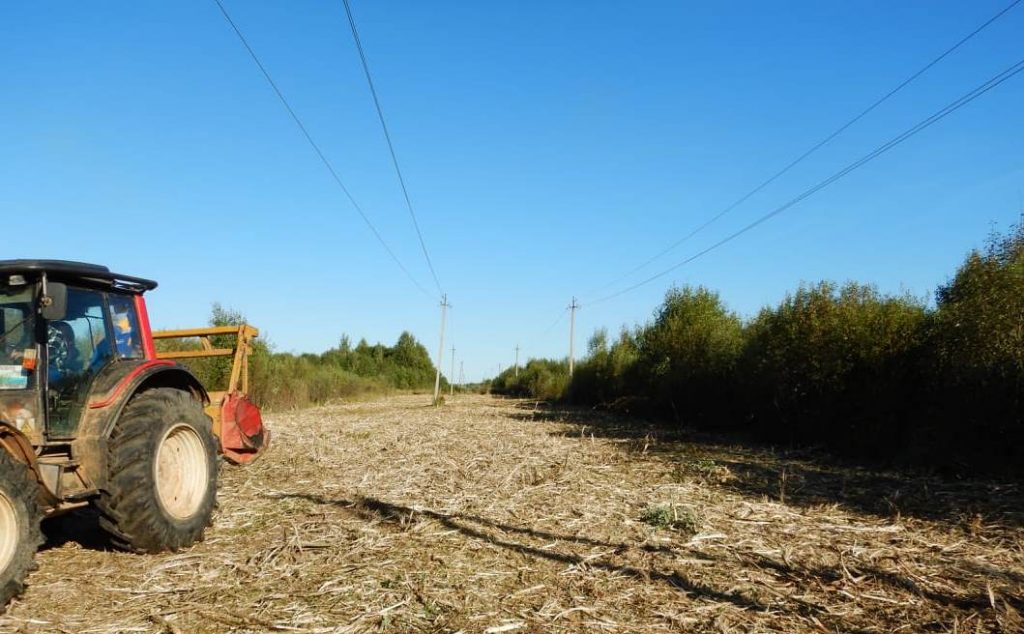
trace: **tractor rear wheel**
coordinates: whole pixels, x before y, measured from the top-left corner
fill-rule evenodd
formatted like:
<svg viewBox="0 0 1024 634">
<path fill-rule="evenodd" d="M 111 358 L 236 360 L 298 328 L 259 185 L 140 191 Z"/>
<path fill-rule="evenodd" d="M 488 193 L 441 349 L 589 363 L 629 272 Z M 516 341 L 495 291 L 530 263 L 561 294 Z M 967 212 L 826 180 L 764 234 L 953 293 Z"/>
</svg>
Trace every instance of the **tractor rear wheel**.
<svg viewBox="0 0 1024 634">
<path fill-rule="evenodd" d="M 211 519 L 215 504 L 218 465 L 212 424 L 199 403 L 187 392 L 170 388 L 158 388 L 142 392 L 131 400 L 115 425 L 108 443 L 108 486 L 97 501 L 101 527 L 110 534 L 115 546 L 137 552 L 157 552 L 187 547 L 200 540 Z"/>
<path fill-rule="evenodd" d="M 0 448 L 0 612 L 7 602 L 23 590 L 25 577 L 34 567 L 35 554 L 42 541 L 40 526 L 42 514 L 37 502 L 38 484 L 27 467 L 14 459 L 4 450 Z"/>
</svg>

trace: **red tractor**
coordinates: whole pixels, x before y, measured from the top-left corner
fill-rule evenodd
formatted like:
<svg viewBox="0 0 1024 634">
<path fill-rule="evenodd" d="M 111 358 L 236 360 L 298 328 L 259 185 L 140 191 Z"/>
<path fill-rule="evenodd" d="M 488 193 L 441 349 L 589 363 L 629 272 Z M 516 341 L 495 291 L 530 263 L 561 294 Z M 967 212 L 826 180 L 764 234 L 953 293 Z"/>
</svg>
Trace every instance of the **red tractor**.
<svg viewBox="0 0 1024 634">
<path fill-rule="evenodd" d="M 115 546 L 137 552 L 156 552 L 187 547 L 201 539 L 214 511 L 219 454 L 236 463 L 248 462 L 264 450 L 270 440 L 257 408 L 247 399 L 247 359 L 256 329 L 244 326 L 152 333 L 143 294 L 158 286 L 155 281 L 113 273 L 103 266 L 56 260 L 0 260 L 0 610 L 21 590 L 41 541 L 41 519 L 92 505 L 98 512 L 100 524 Z M 234 357 L 228 389 L 210 394 L 188 368 L 173 359 L 228 356 Z M 202 343 L 175 352 L 157 353 L 154 338 L 184 338 Z M 211 337 L 222 342 L 227 334 L 236 336 L 234 347 L 213 347 Z"/>
</svg>

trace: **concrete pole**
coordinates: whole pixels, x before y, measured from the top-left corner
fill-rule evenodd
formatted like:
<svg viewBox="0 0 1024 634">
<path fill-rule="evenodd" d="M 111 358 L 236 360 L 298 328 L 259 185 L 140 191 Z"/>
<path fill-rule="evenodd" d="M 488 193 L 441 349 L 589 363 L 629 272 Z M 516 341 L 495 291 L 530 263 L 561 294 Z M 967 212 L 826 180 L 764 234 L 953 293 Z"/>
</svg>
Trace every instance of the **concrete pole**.
<svg viewBox="0 0 1024 634">
<path fill-rule="evenodd" d="M 454 390 L 455 377 L 454 373 L 455 367 L 455 355 L 456 349 L 453 345 L 450 352 L 452 353 L 451 360 L 451 369 L 449 377 L 450 392 L 450 396 L 453 396 Z"/>
<path fill-rule="evenodd" d="M 569 355 L 569 376 L 572 377 L 574 370 L 574 342 L 575 320 L 576 310 L 580 307 L 575 297 L 574 296 L 570 307 L 571 311 L 570 330 Z"/>
<path fill-rule="evenodd" d="M 449 307 L 446 294 L 442 296 L 441 309 L 441 315 L 440 338 L 436 370 L 433 402 L 436 407 L 439 403 L 440 377 L 443 360 L 444 344 L 444 338 L 446 322 L 446 314 Z"/>
</svg>

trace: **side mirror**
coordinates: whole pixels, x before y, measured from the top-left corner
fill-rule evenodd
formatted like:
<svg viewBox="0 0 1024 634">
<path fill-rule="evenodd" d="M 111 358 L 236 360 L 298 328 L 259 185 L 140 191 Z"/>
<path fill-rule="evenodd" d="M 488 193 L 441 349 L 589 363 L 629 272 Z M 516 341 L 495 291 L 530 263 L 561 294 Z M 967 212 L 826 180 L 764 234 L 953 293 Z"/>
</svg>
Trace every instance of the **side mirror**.
<svg viewBox="0 0 1024 634">
<path fill-rule="evenodd" d="M 67 309 L 67 288 L 64 283 L 50 282 L 46 284 L 47 294 L 41 298 L 41 314 L 44 319 L 49 320 L 61 320 L 65 318 Z"/>
</svg>

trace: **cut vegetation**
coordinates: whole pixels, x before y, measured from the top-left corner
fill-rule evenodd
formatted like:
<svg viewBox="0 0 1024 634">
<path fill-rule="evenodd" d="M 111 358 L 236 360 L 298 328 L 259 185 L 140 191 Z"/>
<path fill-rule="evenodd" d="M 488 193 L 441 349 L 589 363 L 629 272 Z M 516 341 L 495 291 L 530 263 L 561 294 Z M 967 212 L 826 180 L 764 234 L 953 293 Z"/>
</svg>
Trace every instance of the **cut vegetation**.
<svg viewBox="0 0 1024 634">
<path fill-rule="evenodd" d="M 65 525 L 93 520 L 75 516 L 44 527 L 49 535 L 26 593 L 0 619 L 0 630 L 26 632 L 574 632 L 731 631 L 754 632 L 1020 632 L 1024 607 L 1024 497 L 1017 485 L 946 480 L 827 466 L 810 453 L 782 454 L 747 449 L 699 437 L 673 435 L 637 422 L 579 410 L 549 410 L 529 402 L 459 395 L 444 408 L 431 408 L 422 397 L 400 397 L 369 403 L 327 406 L 267 417 L 277 443 L 263 460 L 244 470 L 223 468 L 219 511 L 205 541 L 180 553 L 143 556 L 107 552 L 99 533 Z"/>
</svg>

